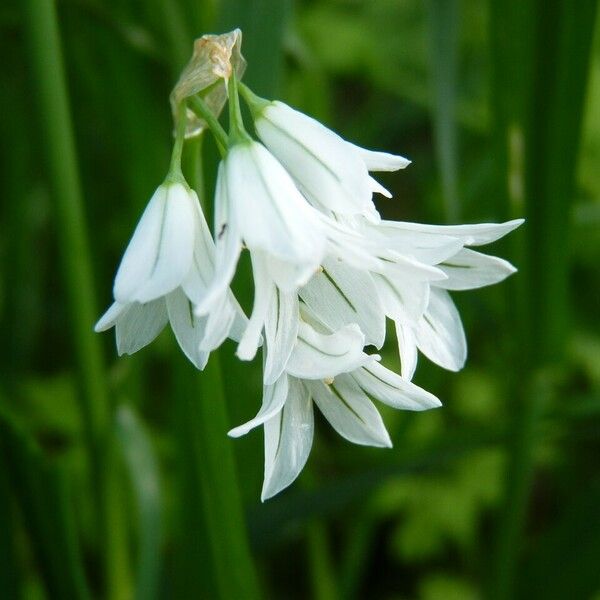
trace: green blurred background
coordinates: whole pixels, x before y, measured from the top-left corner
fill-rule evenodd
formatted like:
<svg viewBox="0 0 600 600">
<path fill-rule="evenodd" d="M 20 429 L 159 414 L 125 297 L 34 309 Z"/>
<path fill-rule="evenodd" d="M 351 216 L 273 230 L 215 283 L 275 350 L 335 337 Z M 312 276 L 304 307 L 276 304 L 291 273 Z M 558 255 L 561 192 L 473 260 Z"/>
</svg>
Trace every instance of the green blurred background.
<svg viewBox="0 0 600 600">
<path fill-rule="evenodd" d="M 0 126 L 3 147 L 0 240 L 2 339 L 0 406 L 0 598 L 282 598 L 353 599 L 600 598 L 600 275 L 600 44 L 594 0 L 183 0 L 7 0 L 0 9 L 1 45 Z M 243 52 L 249 64 L 244 80 L 260 95 L 279 98 L 323 121 L 357 144 L 403 154 L 414 160 L 409 170 L 381 177 L 395 199 L 377 201 L 385 217 L 430 223 L 483 222 L 526 216 L 524 227 L 487 251 L 513 260 L 520 272 L 496 288 L 454 294 L 464 320 L 471 354 L 463 373 L 448 373 L 422 360 L 415 381 L 443 399 L 443 409 L 419 414 L 382 410 L 395 446 L 391 451 L 350 446 L 318 418 L 316 443 L 304 473 L 291 488 L 263 505 L 259 500 L 263 464 L 261 432 L 230 441 L 225 432 L 254 414 L 260 403 L 260 366 L 236 362 L 228 343 L 199 375 L 180 353 L 169 331 L 134 357 L 117 358 L 112 334 L 93 335 L 93 322 L 109 302 L 114 269 L 143 207 L 167 171 L 171 140 L 170 91 L 198 36 L 238 27 L 244 31 Z M 217 153 L 209 138 L 186 147 L 187 174 L 210 201 Z M 383 352 L 385 362 L 397 368 L 392 334 Z M 247 272 L 237 287 L 245 305 L 250 298 Z"/>
</svg>

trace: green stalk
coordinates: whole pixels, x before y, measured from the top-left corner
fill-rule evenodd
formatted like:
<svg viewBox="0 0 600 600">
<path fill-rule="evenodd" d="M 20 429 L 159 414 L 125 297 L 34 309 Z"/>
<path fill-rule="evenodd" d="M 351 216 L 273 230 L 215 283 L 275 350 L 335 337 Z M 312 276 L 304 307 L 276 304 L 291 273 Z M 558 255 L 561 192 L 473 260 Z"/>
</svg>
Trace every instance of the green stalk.
<svg viewBox="0 0 600 600">
<path fill-rule="evenodd" d="M 120 582 L 126 576 L 122 571 L 124 554 L 116 547 L 119 542 L 118 531 L 113 531 L 112 505 L 109 480 L 111 469 L 107 467 L 108 433 L 110 417 L 108 394 L 99 341 L 93 332 L 93 325 L 98 315 L 95 305 L 91 263 L 70 111 L 56 11 L 53 0 L 26 0 L 23 4 L 32 71 L 33 94 L 38 100 L 41 132 L 43 136 L 42 152 L 46 161 L 56 214 L 56 221 L 71 329 L 73 348 L 81 389 L 79 396 L 86 445 L 97 506 L 97 534 L 103 537 L 104 569 L 109 597 L 116 597 Z"/>
<path fill-rule="evenodd" d="M 230 77 L 228 90 L 229 102 L 229 124 L 230 128 L 229 133 L 229 146 L 240 142 L 251 141 L 251 139 L 244 127 L 239 98 L 237 78 L 234 71 Z"/>
<path fill-rule="evenodd" d="M 186 102 L 183 100 L 177 109 L 175 128 L 176 126 L 175 138 L 170 163 L 170 167 L 166 179 L 167 182 L 181 182 L 185 180 L 182 172 L 182 158 L 185 139 L 185 134 L 187 121 L 186 114 Z"/>
<path fill-rule="evenodd" d="M 215 139 L 221 155 L 225 154 L 227 147 L 227 134 L 212 111 L 211 111 L 203 100 L 197 96 L 193 96 L 187 100 L 190 107 L 198 116 L 206 122 Z"/>
</svg>

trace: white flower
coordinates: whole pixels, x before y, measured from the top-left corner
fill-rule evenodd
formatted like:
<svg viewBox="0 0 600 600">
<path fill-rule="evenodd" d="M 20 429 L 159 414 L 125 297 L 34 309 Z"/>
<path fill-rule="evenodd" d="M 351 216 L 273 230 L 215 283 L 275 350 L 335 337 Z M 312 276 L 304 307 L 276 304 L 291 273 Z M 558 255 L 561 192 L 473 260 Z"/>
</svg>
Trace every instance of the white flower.
<svg viewBox="0 0 600 600">
<path fill-rule="evenodd" d="M 411 162 L 404 158 L 386 153 L 366 150 L 348 142 L 314 119 L 278 101 L 267 102 L 247 96 L 254 114 L 256 131 L 261 140 L 291 174 L 299 188 L 313 205 L 328 214 L 332 212 L 342 214 L 364 214 L 376 219 L 378 215 L 372 201 L 372 193 L 376 192 L 391 197 L 390 193 L 369 175 L 369 171 L 394 171 L 405 167 Z"/>
<path fill-rule="evenodd" d="M 363 351 L 364 337 L 357 325 L 348 325 L 333 333 L 323 333 L 303 320 L 300 324 L 297 341 L 283 374 L 271 385 L 264 385 L 263 404 L 254 419 L 228 432 L 231 437 L 238 437 L 263 424 L 265 439 L 265 475 L 261 500 L 271 497 L 292 483 L 304 467 L 311 449 L 314 429 L 313 402 L 338 433 L 353 443 L 381 447 L 391 447 L 391 441 L 379 413 L 370 398 L 376 399 L 395 408 L 410 410 L 423 410 L 440 406 L 439 399 L 388 370 L 377 362 L 378 357 L 368 356 Z"/>
<path fill-rule="evenodd" d="M 436 226 L 407 223 L 396 223 L 384 222 L 381 227 L 392 244 L 398 246 L 411 240 L 413 255 L 424 261 L 434 261 L 437 268 L 444 272 L 448 278 L 431 282 L 426 292 L 426 303 L 420 316 L 402 307 L 393 315 L 388 315 L 394 320 L 398 341 L 403 377 L 411 379 L 417 365 L 417 349 L 438 365 L 449 370 L 458 371 L 463 367 L 467 356 L 467 344 L 460 316 L 447 290 L 462 290 L 473 289 L 500 282 L 517 270 L 512 265 L 503 259 L 478 253 L 465 247 L 490 243 L 502 237 L 522 224 L 522 218 L 498 224 L 481 224 L 454 226 Z M 449 254 L 453 241 L 459 243 L 459 248 Z M 403 298 L 410 292 L 405 286 Z"/>
<path fill-rule="evenodd" d="M 442 367 L 455 371 L 462 367 L 466 358 L 466 341 L 459 314 L 446 290 L 470 289 L 499 282 L 516 271 L 507 261 L 470 250 L 464 246 L 493 242 L 519 226 L 522 219 L 505 223 L 458 226 L 422 226 L 417 224 L 382 221 L 376 224 L 362 218 L 345 221 L 375 246 L 374 255 L 382 258 L 380 263 L 367 269 L 329 259 L 324 261 L 323 270 L 298 292 L 313 314 L 326 326 L 335 329 L 350 323 L 358 323 L 366 336 L 366 343 L 381 348 L 385 334 L 385 317 L 395 322 L 402 368 L 402 376 L 410 381 L 416 369 L 418 350 Z"/>
<path fill-rule="evenodd" d="M 133 302 L 145 303 L 165 295 L 181 285 L 190 270 L 194 251 L 195 238 L 198 233 L 197 225 L 199 208 L 197 194 L 181 183 L 165 183 L 156 190 L 145 210 L 137 226 L 120 264 L 115 279 L 113 291 L 115 300 L 121 304 Z"/>
<path fill-rule="evenodd" d="M 216 244 L 215 275 L 207 290 L 197 302 L 196 315 L 210 314 L 218 307 L 221 294 L 230 285 L 243 244 L 248 248 L 252 262 L 255 292 L 252 314 L 237 350 L 238 358 L 250 361 L 255 355 L 264 332 L 269 346 L 278 350 L 269 352 L 264 381 L 272 382 L 280 375 L 290 354 L 298 328 L 298 306 L 297 291 L 319 270 L 326 254 L 366 268 L 384 268 L 369 240 L 322 214 L 308 204 L 286 171 L 262 145 L 256 142 L 246 141 L 233 146 L 219 168 L 216 192 L 215 224 Z"/>
<path fill-rule="evenodd" d="M 219 346 L 227 336 L 239 340 L 246 323 L 245 317 L 228 288 L 221 293 L 210 316 L 197 317 L 192 306 L 203 297 L 214 274 L 214 244 L 195 193 L 182 183 L 168 183 L 159 187 L 142 216 L 124 255 L 116 276 L 114 289 L 115 301 L 94 327 L 97 332 L 115 327 L 118 354 L 131 354 L 149 344 L 169 321 L 182 350 L 197 368 L 204 369 L 211 350 Z"/>
<path fill-rule="evenodd" d="M 209 312 L 216 299 L 231 282 L 243 244 L 253 253 L 258 252 L 269 260 L 269 271 L 277 285 L 285 290 L 294 290 L 307 281 L 317 268 L 324 255 L 326 240 L 319 214 L 306 202 L 283 167 L 259 142 L 245 141 L 232 146 L 219 167 L 215 200 L 216 274 L 205 297 L 198 304 L 197 311 L 201 314 Z"/>
</svg>

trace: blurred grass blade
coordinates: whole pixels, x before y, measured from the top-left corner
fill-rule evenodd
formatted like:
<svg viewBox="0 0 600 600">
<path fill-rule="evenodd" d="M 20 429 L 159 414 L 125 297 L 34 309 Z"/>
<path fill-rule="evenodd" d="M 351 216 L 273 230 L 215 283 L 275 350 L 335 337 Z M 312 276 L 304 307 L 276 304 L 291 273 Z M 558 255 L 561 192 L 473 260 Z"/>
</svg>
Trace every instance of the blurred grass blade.
<svg viewBox="0 0 600 600">
<path fill-rule="evenodd" d="M 194 38 L 200 36 L 193 36 L 188 27 L 183 9 L 179 0 L 157 0 L 157 8 L 162 17 L 162 21 L 167 37 L 170 56 L 170 61 L 175 79 L 180 70 L 183 68 L 191 56 L 192 52 L 192 42 Z"/>
<path fill-rule="evenodd" d="M 441 175 L 445 217 L 447 222 L 456 223 L 460 221 L 460 208 L 458 194 L 458 153 L 456 108 L 457 104 L 458 80 L 459 10 L 459 0 L 428 0 L 430 28 L 431 84 L 433 88 L 433 126 L 437 159 Z"/>
<path fill-rule="evenodd" d="M 158 467 L 150 438 L 131 407 L 121 406 L 116 413 L 116 434 L 120 444 L 135 495 L 139 520 L 138 530 L 139 534 L 138 552 L 139 556 L 135 598 L 139 600 L 151 600 L 158 596 L 158 591 L 161 565 L 160 556 L 162 545 L 162 515 L 160 485 Z"/>
<path fill-rule="evenodd" d="M 333 566 L 326 526 L 324 521 L 318 520 L 314 520 L 308 524 L 306 528 L 308 559 L 312 585 L 312 597 L 316 600 L 336 600 L 339 596 L 337 590 L 336 578 Z"/>
<path fill-rule="evenodd" d="M 292 4 L 292 0 L 221 0 L 217 18 L 217 31 L 224 32 L 239 26 L 243 33 L 242 53 L 249 64 L 243 80 L 260 95 L 269 98 L 276 94 L 280 86 L 283 68 L 283 54 L 281 50 L 286 27 Z"/>
<path fill-rule="evenodd" d="M 47 461 L 41 452 L 5 411 L 0 410 L 0 451 L 4 456 L 12 488 L 22 512 L 25 526 L 31 541 L 37 563 L 49 596 L 55 598 L 85 599 L 90 597 L 84 577 L 83 562 L 76 531 L 70 488 L 65 467 L 58 461 Z"/>
<path fill-rule="evenodd" d="M 522 272 L 517 292 L 516 332 L 520 332 L 518 371 L 512 382 L 515 405 L 511 408 L 514 419 L 506 481 L 505 510 L 499 523 L 492 596 L 501 599 L 514 597 L 514 583 L 533 470 L 536 426 L 544 399 L 552 395 L 552 367 L 563 355 L 568 329 L 568 254 L 569 220 L 597 1 L 587 0 L 578 3 L 576 11 L 568 0 L 551 0 L 507 1 L 492 1 L 491 31 L 494 78 L 494 98 L 498 145 L 503 149 L 501 161 L 505 170 L 499 181 L 505 184 L 506 204 L 514 210 L 524 198 L 527 219 Z"/>
<path fill-rule="evenodd" d="M 113 531 L 114 511 L 119 507 L 113 502 L 110 488 L 114 474 L 105 462 L 111 455 L 106 448 L 109 419 L 109 401 L 99 342 L 92 330 L 98 314 L 95 304 L 91 259 L 85 222 L 81 189 L 56 10 L 54 0 L 26 0 L 23 4 L 25 29 L 29 46 L 33 95 L 37 98 L 41 133 L 41 151 L 46 163 L 56 211 L 56 222 L 73 339 L 74 359 L 77 363 L 81 390 L 81 409 L 91 469 L 91 479 L 95 487 L 97 519 L 97 533 L 103 541 L 104 571 L 107 597 L 114 597 L 127 577 L 125 553 L 121 547 L 122 538 L 117 531 Z"/>
<path fill-rule="evenodd" d="M 354 522 L 348 529 L 348 540 L 344 545 L 341 568 L 340 581 L 340 586 L 342 590 L 342 597 L 347 600 L 352 600 L 359 597 L 365 574 L 369 553 L 372 547 L 376 532 L 376 521 L 368 513 L 369 509 L 368 505 L 355 513 Z"/>
<path fill-rule="evenodd" d="M 216 574 L 217 584 L 222 598 L 242 598 L 250 600 L 259 597 L 258 580 L 250 550 L 236 470 L 231 439 L 227 437 L 228 423 L 218 352 L 213 352 L 205 369 L 198 377 L 199 394 L 180 401 L 195 404 L 189 406 L 196 431 L 196 446 L 200 459 L 200 473 L 206 519 Z"/>
</svg>

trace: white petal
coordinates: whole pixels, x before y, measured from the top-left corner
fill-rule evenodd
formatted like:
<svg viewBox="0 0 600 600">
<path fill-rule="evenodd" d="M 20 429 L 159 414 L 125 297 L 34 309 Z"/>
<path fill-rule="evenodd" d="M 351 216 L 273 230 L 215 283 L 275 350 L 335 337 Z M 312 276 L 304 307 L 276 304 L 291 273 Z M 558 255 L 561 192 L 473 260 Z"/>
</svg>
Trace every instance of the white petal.
<svg viewBox="0 0 600 600">
<path fill-rule="evenodd" d="M 442 281 L 447 279 L 447 275 L 440 269 L 435 266 L 428 265 L 417 260 L 409 256 L 405 256 L 396 252 L 389 252 L 382 256 L 385 260 L 382 268 L 377 271 L 394 278 L 398 277 L 403 278 L 407 278 L 417 281 Z"/>
<path fill-rule="evenodd" d="M 235 213 L 230 206 L 231 200 L 227 187 L 225 168 L 222 161 L 219 166 L 215 195 L 215 230 L 216 242 L 214 264 L 214 274 L 208 289 L 204 293 L 201 298 L 194 298 L 196 313 L 200 315 L 207 314 L 211 309 L 213 304 L 220 301 L 224 292 L 229 286 L 233 278 L 241 250 L 242 244 Z"/>
<path fill-rule="evenodd" d="M 382 347 L 385 337 L 385 317 L 372 276 L 368 272 L 355 269 L 335 260 L 327 259 L 323 264 L 323 272 L 317 274 L 298 292 L 303 301 L 318 318 L 333 331 L 352 323 L 358 324 L 365 337 L 365 344 L 371 344 L 378 348 Z"/>
<path fill-rule="evenodd" d="M 385 197 L 390 198 L 392 198 L 392 193 L 383 186 L 376 180 L 374 178 L 370 177 L 371 188 L 372 192 L 381 194 Z"/>
<path fill-rule="evenodd" d="M 286 368 L 288 373 L 302 379 L 323 379 L 332 378 L 341 373 L 354 370 L 370 359 L 362 350 L 364 346 L 364 336 L 356 324 L 343 327 L 331 335 L 323 335 L 306 323 L 300 322 L 297 343 L 291 355 Z"/>
<path fill-rule="evenodd" d="M 248 319 L 245 314 L 241 307 L 231 292 L 230 297 L 235 310 L 235 316 L 228 335 L 233 340 L 239 342 L 246 328 L 248 323 Z"/>
<path fill-rule="evenodd" d="M 289 384 L 287 375 L 283 375 L 272 385 L 263 385 L 263 399 L 261 408 L 255 417 L 249 421 L 229 431 L 228 435 L 235 438 L 240 437 L 246 434 L 252 429 L 263 424 L 271 419 L 281 411 L 288 395 Z"/>
<path fill-rule="evenodd" d="M 242 360 L 252 360 L 256 353 L 261 342 L 261 335 L 267 316 L 270 304 L 275 291 L 275 287 L 267 272 L 266 259 L 260 252 L 252 252 L 251 257 L 252 261 L 255 293 L 252 312 L 247 326 L 242 336 L 236 352 L 237 356 Z"/>
<path fill-rule="evenodd" d="M 93 328 L 96 333 L 102 332 L 114 327 L 119 317 L 128 310 L 129 304 L 121 304 L 115 301 L 100 318 Z"/>
<path fill-rule="evenodd" d="M 273 384 L 280 376 L 285 368 L 295 344 L 299 325 L 298 296 L 296 292 L 286 293 L 275 287 L 271 300 L 265 324 L 266 356 L 264 371 L 264 383 L 268 385 Z"/>
<path fill-rule="evenodd" d="M 500 258 L 483 254 L 464 248 L 454 256 L 444 261 L 439 266 L 448 276 L 447 280 L 436 283 L 439 287 L 451 290 L 463 290 L 479 288 L 500 282 L 517 271 L 510 263 Z"/>
<path fill-rule="evenodd" d="M 411 161 L 401 156 L 379 151 L 372 151 L 347 142 L 360 157 L 365 164 L 368 170 L 373 172 L 384 171 L 390 172 L 405 168 L 412 163 Z"/>
<path fill-rule="evenodd" d="M 126 309 L 116 321 L 116 342 L 119 355 L 132 354 L 152 342 L 165 326 L 168 320 L 166 305 L 164 298 L 159 298 L 145 304 L 134 303 L 128 304 Z"/>
<path fill-rule="evenodd" d="M 206 318 L 202 317 L 198 317 L 194 314 L 192 302 L 187 297 L 180 287 L 167 296 L 166 300 L 169 318 L 172 329 L 181 348 L 190 361 L 200 370 L 204 369 L 209 357 L 209 353 L 200 350 L 200 344 L 204 336 L 206 322 Z"/>
<path fill-rule="evenodd" d="M 375 361 L 355 371 L 351 375 L 359 385 L 369 396 L 382 402 L 394 408 L 419 411 L 441 406 L 441 402 L 432 394 L 402 378 L 376 361 Z"/>
<path fill-rule="evenodd" d="M 284 292 L 297 292 L 298 288 L 307 283 L 311 279 L 315 272 L 315 266 L 311 263 L 298 264 L 292 263 L 278 259 L 269 255 L 266 266 L 270 277 L 277 286 Z"/>
<path fill-rule="evenodd" d="M 250 250 L 260 250 L 283 261 L 301 265 L 309 265 L 314 271 L 320 262 L 325 248 L 325 237 L 320 225 L 318 214 L 304 199 L 283 167 L 260 143 L 236 144 L 229 152 L 225 160 L 225 170 L 227 181 L 227 191 L 242 238 Z"/>
<path fill-rule="evenodd" d="M 340 435 L 351 442 L 358 444 L 381 447 L 391 447 L 392 443 L 379 413 L 374 405 L 354 379 L 349 375 L 341 375 L 335 379 L 334 383 L 327 385 L 321 381 L 306 382 L 313 398 L 323 415 Z"/>
<path fill-rule="evenodd" d="M 306 463 L 311 449 L 314 431 L 314 419 L 311 399 L 304 385 L 295 379 L 290 379 L 288 396 L 282 410 L 264 424 L 265 442 L 265 472 L 261 498 L 262 502 L 273 496 L 291 484 L 297 477 Z"/>
<path fill-rule="evenodd" d="M 332 219 L 323 216 L 323 225 L 327 238 L 327 254 L 329 259 L 333 259 L 358 269 L 365 270 L 380 271 L 385 268 L 384 262 L 378 256 L 382 249 L 381 244 L 375 243 L 361 231 L 352 228 L 352 226 L 337 222 Z"/>
<path fill-rule="evenodd" d="M 377 224 L 371 224 L 367 222 L 362 223 L 363 232 L 372 239 L 380 238 L 386 247 L 397 252 L 402 255 L 411 257 L 423 263 L 430 265 L 435 265 L 456 254 L 463 247 L 463 242 L 458 238 L 440 234 L 413 230 L 405 228 L 403 223 L 384 220 Z"/>
<path fill-rule="evenodd" d="M 410 382 L 416 369 L 418 356 L 416 338 L 412 327 L 405 324 L 401 321 L 395 321 L 395 326 L 401 364 L 401 373 L 403 378 Z"/>
<path fill-rule="evenodd" d="M 122 303 L 137 301 L 143 303 L 167 294 L 182 283 L 190 269 L 194 245 L 195 223 L 195 210 L 194 203 L 198 201 L 194 192 L 186 189 L 182 184 L 170 184 L 159 187 L 144 212 L 123 257 L 115 279 L 114 292 L 115 299 Z"/>
<path fill-rule="evenodd" d="M 467 354 L 466 340 L 460 316 L 449 294 L 444 290 L 432 288 L 430 292 L 430 298 L 427 310 L 417 327 L 415 333 L 418 347 L 429 359 L 446 369 L 453 371 L 459 371 L 464 365 Z"/>
<path fill-rule="evenodd" d="M 428 282 L 418 281 L 396 275 L 392 276 L 388 274 L 374 274 L 373 277 L 376 287 L 385 315 L 394 320 L 409 323 L 416 323 L 422 316 L 428 304 L 430 286 Z"/>
<path fill-rule="evenodd" d="M 255 122 L 256 129 L 259 137 L 289 172 L 308 199 L 318 208 L 343 213 L 356 214 L 370 209 L 372 205 L 370 183 L 367 168 L 360 157 L 347 142 L 315 120 L 299 112 L 280 102 L 272 102 Z"/>
<path fill-rule="evenodd" d="M 496 224 L 492 223 L 444 226 L 434 225 L 426 225 L 406 222 L 398 223 L 399 227 L 409 230 L 418 231 L 437 234 L 459 238 L 465 246 L 470 246 L 483 245 L 494 242 L 512 231 L 521 225 L 525 219 L 516 219 L 503 223 Z"/>
<path fill-rule="evenodd" d="M 181 286 L 188 297 L 195 305 L 204 300 L 209 286 L 213 283 L 213 279 L 215 272 L 215 245 L 200 206 L 198 202 L 195 213 L 196 221 L 196 232 L 193 256 L 191 267 L 189 272 Z"/>
<path fill-rule="evenodd" d="M 214 302 L 213 307 L 207 318 L 204 337 L 200 345 L 200 349 L 209 352 L 219 347 L 226 338 L 228 337 L 237 342 L 240 341 L 248 324 L 248 319 L 242 309 L 231 290 L 227 290 L 222 299 Z"/>
</svg>

